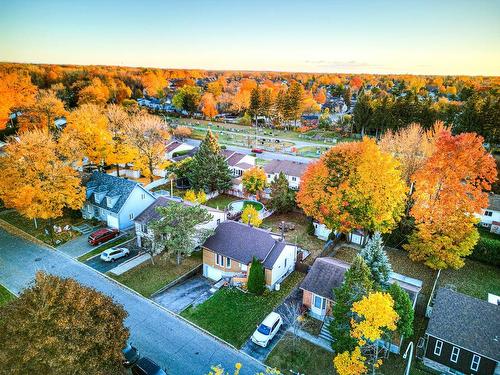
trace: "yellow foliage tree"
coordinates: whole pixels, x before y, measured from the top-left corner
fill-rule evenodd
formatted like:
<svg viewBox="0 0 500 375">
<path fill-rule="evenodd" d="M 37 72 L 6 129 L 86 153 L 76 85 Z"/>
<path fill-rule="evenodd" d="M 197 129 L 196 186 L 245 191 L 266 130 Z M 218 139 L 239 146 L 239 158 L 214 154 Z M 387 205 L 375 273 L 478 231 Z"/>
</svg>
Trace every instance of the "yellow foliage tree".
<svg viewBox="0 0 500 375">
<path fill-rule="evenodd" d="M 196 198 L 198 203 L 202 204 L 206 202 L 207 201 L 207 197 L 205 192 L 203 191 L 199 191 Z"/>
<path fill-rule="evenodd" d="M 264 171 L 261 167 L 254 167 L 247 170 L 243 173 L 242 179 L 242 183 L 245 190 L 248 194 L 256 195 L 258 197 L 259 195 L 264 189 L 266 185 L 266 175 Z"/>
<path fill-rule="evenodd" d="M 84 104 L 91 104 L 104 105 L 108 100 L 110 96 L 110 89 L 97 77 L 92 79 L 91 84 L 84 88 L 80 92 L 78 101 L 79 105 Z"/>
<path fill-rule="evenodd" d="M 105 112 L 108 122 L 107 122 L 109 131 L 111 134 L 111 147 L 106 156 L 106 164 L 114 164 L 116 167 L 117 174 L 119 177 L 119 164 L 125 164 L 131 162 L 137 158 L 137 154 L 136 149 L 127 142 L 126 131 L 129 121 L 130 121 L 128 113 L 120 106 L 113 104 L 108 106 Z"/>
<path fill-rule="evenodd" d="M 64 103 L 58 98 L 53 90 L 40 90 L 36 96 L 35 102 L 31 106 L 23 107 L 22 114 L 18 119 L 21 132 L 22 131 L 37 129 L 43 129 L 47 131 L 51 131 L 54 130 L 55 126 L 54 120 L 67 115 L 67 111 L 65 110 Z"/>
<path fill-rule="evenodd" d="M 9 119 L 9 114 L 15 109 L 19 107 L 25 107 L 29 106 L 34 102 L 37 89 L 31 82 L 30 76 L 27 74 L 19 74 L 15 72 L 10 73 L 4 72 L 0 72 L 0 130 L 4 129 Z"/>
<path fill-rule="evenodd" d="M 243 210 L 242 215 L 242 222 L 248 224 L 249 224 L 255 227 L 259 227 L 262 223 L 262 219 L 260 218 L 259 213 L 253 205 L 246 205 Z"/>
<path fill-rule="evenodd" d="M 367 369 L 365 363 L 366 358 L 362 355 L 359 347 L 357 347 L 351 352 L 346 351 L 335 356 L 333 361 L 336 371 L 338 375 L 361 375 L 367 373 Z"/>
<path fill-rule="evenodd" d="M 193 190 L 187 190 L 184 196 L 184 200 L 195 203 L 197 199 L 196 194 L 197 193 Z"/>
</svg>

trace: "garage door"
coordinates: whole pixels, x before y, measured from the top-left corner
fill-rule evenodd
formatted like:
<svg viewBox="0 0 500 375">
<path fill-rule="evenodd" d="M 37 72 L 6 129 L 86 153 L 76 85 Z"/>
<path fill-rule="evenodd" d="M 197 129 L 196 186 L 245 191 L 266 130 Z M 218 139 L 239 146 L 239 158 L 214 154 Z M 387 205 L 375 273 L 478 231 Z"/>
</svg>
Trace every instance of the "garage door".
<svg viewBox="0 0 500 375">
<path fill-rule="evenodd" d="M 107 215 L 107 223 L 108 227 L 119 229 L 119 222 L 118 218 L 110 215 Z"/>
<path fill-rule="evenodd" d="M 204 276 L 210 279 L 217 281 L 221 279 L 222 277 L 222 271 L 219 270 L 207 265 L 204 265 Z"/>
</svg>

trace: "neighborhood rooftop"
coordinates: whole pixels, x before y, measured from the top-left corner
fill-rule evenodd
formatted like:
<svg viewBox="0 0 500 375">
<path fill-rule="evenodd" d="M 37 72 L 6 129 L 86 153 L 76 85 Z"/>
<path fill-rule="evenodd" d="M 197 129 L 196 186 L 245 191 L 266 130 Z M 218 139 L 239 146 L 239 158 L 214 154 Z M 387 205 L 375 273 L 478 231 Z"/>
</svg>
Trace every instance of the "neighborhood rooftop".
<svg viewBox="0 0 500 375">
<path fill-rule="evenodd" d="M 426 333 L 437 338 L 454 344 L 478 354 L 485 356 L 500 362 L 500 306 L 495 304 L 459 293 L 447 288 L 440 288 L 437 293 Z"/>
<path fill-rule="evenodd" d="M 301 177 L 307 168 L 309 164 L 301 163 L 296 161 L 286 160 L 272 160 L 266 165 L 265 165 L 264 169 L 267 174 L 277 174 L 282 172 L 286 175 L 291 176 Z"/>
<path fill-rule="evenodd" d="M 488 209 L 496 211 L 500 211 L 500 195 L 498 194 L 490 194 L 489 197 L 489 202 Z"/>
<path fill-rule="evenodd" d="M 249 264 L 252 260 L 254 256 L 263 262 L 264 268 L 272 268 L 278 257 L 285 247 L 286 242 L 275 239 L 269 231 L 249 226 L 249 225 L 233 221 L 225 221 L 218 226 L 214 234 L 207 239 L 203 246 L 212 251 L 240 262 L 244 264 Z"/>
</svg>

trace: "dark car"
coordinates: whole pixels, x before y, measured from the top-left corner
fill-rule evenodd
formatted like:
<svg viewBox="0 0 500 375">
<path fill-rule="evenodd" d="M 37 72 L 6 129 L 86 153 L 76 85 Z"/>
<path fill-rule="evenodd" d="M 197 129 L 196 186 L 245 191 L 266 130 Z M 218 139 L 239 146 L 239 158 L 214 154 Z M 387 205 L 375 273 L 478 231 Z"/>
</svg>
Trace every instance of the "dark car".
<svg viewBox="0 0 500 375">
<path fill-rule="evenodd" d="M 259 154 L 264 152 L 264 150 L 259 148 L 253 148 L 251 151 L 251 152 Z"/>
<path fill-rule="evenodd" d="M 88 239 L 88 243 L 91 245 L 97 245 L 105 242 L 119 235 L 119 230 L 117 229 L 105 228 L 98 230 L 90 235 L 89 235 Z"/>
<path fill-rule="evenodd" d="M 168 375 L 165 371 L 150 359 L 146 357 L 142 357 L 131 367 L 132 375 Z"/>
<path fill-rule="evenodd" d="M 139 352 L 133 345 L 129 344 L 127 344 L 127 345 L 122 351 L 123 355 L 123 359 L 122 362 L 125 367 L 129 367 L 131 366 L 138 361 L 140 357 Z"/>
</svg>

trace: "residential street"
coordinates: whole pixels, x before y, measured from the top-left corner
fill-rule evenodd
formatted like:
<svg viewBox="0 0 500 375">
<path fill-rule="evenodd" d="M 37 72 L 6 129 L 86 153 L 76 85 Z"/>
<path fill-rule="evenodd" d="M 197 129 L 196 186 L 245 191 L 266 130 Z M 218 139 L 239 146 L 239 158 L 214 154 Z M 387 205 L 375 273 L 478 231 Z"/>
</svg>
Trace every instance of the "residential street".
<svg viewBox="0 0 500 375">
<path fill-rule="evenodd" d="M 240 362 L 244 366 L 240 374 L 251 374 L 264 370 L 262 365 L 246 355 L 223 344 L 148 300 L 132 292 L 66 255 L 40 246 L 14 236 L 0 229 L 0 283 L 17 294 L 33 281 L 35 273 L 39 270 L 65 277 L 71 277 L 108 295 L 112 296 L 116 302 L 122 304 L 129 314 L 125 322 L 131 333 L 131 340 L 143 354 L 150 357 L 166 369 L 169 375 L 206 374 L 212 365 L 221 364 L 228 369 L 233 369 L 235 363 Z"/>
</svg>

